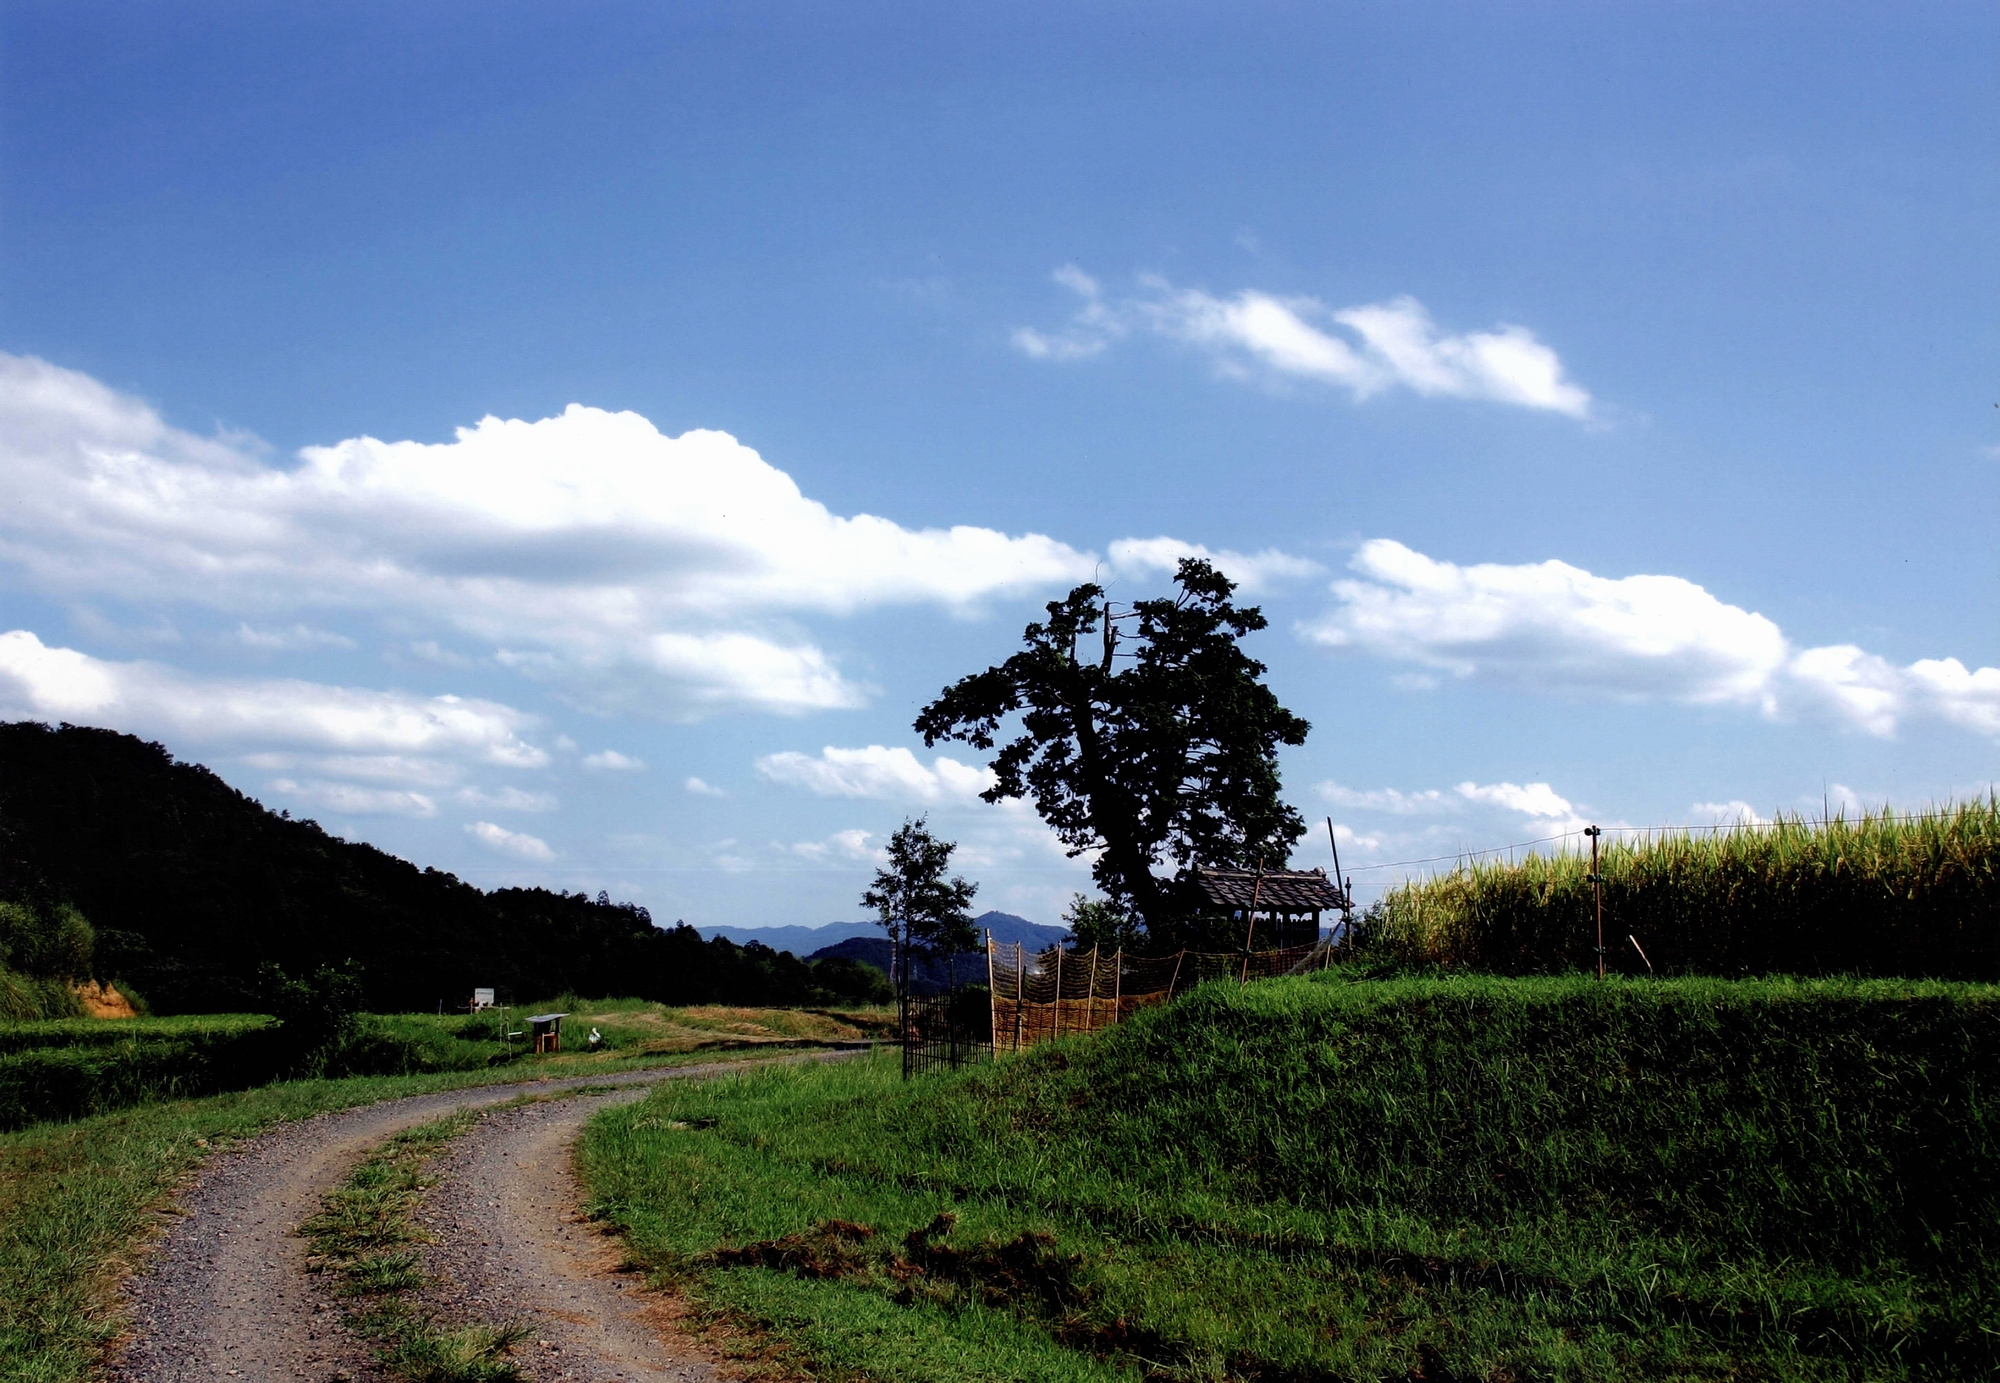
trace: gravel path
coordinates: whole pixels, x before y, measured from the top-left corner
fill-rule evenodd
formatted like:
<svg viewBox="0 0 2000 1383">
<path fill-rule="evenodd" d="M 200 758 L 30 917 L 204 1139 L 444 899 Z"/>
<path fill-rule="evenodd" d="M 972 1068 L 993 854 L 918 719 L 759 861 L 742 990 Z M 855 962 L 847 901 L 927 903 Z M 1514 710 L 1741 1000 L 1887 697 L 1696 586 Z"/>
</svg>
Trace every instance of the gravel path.
<svg viewBox="0 0 2000 1383">
<path fill-rule="evenodd" d="M 442 1175 L 418 1214 L 436 1241 L 424 1250 L 425 1265 L 440 1284 L 423 1298 L 443 1316 L 492 1324 L 513 1320 L 530 1328 L 530 1337 L 514 1351 L 528 1377 L 538 1380 L 715 1383 L 724 1376 L 688 1336 L 675 1330 L 660 1298 L 642 1292 L 637 1276 L 623 1273 L 618 1242 L 585 1223 L 570 1161 L 574 1139 L 584 1121 L 607 1104 L 629 1102 L 644 1093 L 634 1091 L 534 1104 L 486 1115 L 433 1168 Z"/>
<path fill-rule="evenodd" d="M 207 1383 L 228 1377 L 264 1381 L 384 1379 L 364 1342 L 345 1329 L 327 1284 L 305 1271 L 306 1245 L 295 1231 L 364 1153 L 404 1129 L 462 1109 L 501 1104 L 526 1093 L 554 1093 L 586 1086 L 644 1086 L 666 1079 L 691 1079 L 744 1069 L 741 1061 L 464 1089 L 393 1100 L 289 1123 L 213 1157 L 185 1194 L 145 1266 L 125 1287 L 131 1329 L 129 1342 L 108 1373 L 118 1383 Z M 454 1179 L 433 1190 L 438 1206 L 452 1206 L 451 1234 L 460 1245 L 575 1246 L 556 1281 L 578 1284 L 616 1267 L 600 1239 L 578 1226 L 559 1223 L 575 1195 L 567 1182 L 569 1141 L 583 1118 L 609 1098 L 639 1098 L 636 1090 L 525 1107 L 547 1113 L 517 1122 L 533 1134 L 521 1150 L 499 1146 L 487 1130 L 516 1127 L 512 1113 L 481 1121 L 463 1157 L 452 1155 L 450 1177 L 464 1175 L 491 1189 L 468 1202 Z M 577 1286 L 577 1307 L 557 1305 L 575 1317 L 534 1336 L 582 1356 L 584 1343 L 601 1330 L 609 1357 L 636 1371 L 644 1360 L 632 1338 L 637 1313 L 616 1309 L 596 1290 Z M 515 1290 L 504 1264 L 449 1257 L 440 1264 L 483 1298 L 478 1315 L 540 1324 L 540 1309 L 501 1293 Z M 523 1351 L 531 1378 L 709 1378 L 714 1374 L 684 1372 L 609 1372 L 546 1372 L 533 1356 L 556 1352 L 531 1346 Z"/>
</svg>

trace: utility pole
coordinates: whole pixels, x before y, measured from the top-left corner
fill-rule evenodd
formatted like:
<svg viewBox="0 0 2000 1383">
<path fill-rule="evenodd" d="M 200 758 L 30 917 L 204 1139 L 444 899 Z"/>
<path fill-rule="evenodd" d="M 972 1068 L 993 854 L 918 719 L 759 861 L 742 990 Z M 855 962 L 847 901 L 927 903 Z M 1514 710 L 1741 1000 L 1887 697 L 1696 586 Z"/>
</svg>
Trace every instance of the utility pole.
<svg viewBox="0 0 2000 1383">
<path fill-rule="evenodd" d="M 1326 822 L 1334 865 L 1334 887 L 1342 893 L 1342 946 L 1348 946 L 1351 941 L 1352 919 L 1351 880 L 1343 880 L 1338 854 L 1337 839 L 1333 823 L 1329 815 Z"/>
<path fill-rule="evenodd" d="M 1592 855 L 1590 872 L 1586 880 L 1593 886 L 1596 918 L 1596 939 L 1597 977 L 1601 982 L 1606 974 L 1603 923 L 1602 891 L 1603 881 L 1600 866 L 1599 842 L 1602 828 L 1594 824 L 1585 828 L 1585 834 L 1590 838 Z"/>
</svg>

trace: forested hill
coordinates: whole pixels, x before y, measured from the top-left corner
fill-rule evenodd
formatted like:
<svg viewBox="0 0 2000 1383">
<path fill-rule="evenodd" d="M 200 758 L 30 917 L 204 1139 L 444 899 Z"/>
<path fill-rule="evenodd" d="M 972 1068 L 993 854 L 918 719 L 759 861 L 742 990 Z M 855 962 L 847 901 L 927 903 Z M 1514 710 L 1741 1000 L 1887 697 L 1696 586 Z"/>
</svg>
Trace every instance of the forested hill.
<svg viewBox="0 0 2000 1383">
<path fill-rule="evenodd" d="M 367 1007 L 382 1011 L 462 1004 L 474 985 L 488 985 L 522 1001 L 563 992 L 634 995 L 670 1002 L 811 1003 L 870 988 L 880 978 L 847 966 L 813 965 L 763 948 L 704 941 L 691 927 L 656 928 L 642 907 L 539 889 L 481 890 L 454 877 L 327 834 L 316 823 L 272 813 L 200 765 L 177 762 L 165 748 L 115 731 L 16 722 L 0 724 L 0 899 L 73 904 L 97 927 L 96 973 L 129 981 L 161 1012 L 256 1008 L 260 966 L 272 961 L 294 976 L 353 959 L 360 969 Z"/>
</svg>

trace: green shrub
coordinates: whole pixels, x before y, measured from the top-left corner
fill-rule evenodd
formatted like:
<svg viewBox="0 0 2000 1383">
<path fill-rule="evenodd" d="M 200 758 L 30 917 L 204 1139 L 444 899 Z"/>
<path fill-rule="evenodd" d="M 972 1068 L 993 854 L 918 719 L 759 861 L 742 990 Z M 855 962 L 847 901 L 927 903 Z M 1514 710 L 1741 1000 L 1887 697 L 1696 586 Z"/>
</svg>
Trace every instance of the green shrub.
<svg viewBox="0 0 2000 1383">
<path fill-rule="evenodd" d="M 30 978 L 8 970 L 0 970 L 0 1020 L 25 1021 L 82 1017 L 85 1010 L 72 986 L 60 980 Z"/>
<path fill-rule="evenodd" d="M 143 1102 L 249 1088 L 295 1074 L 300 1060 L 298 1036 L 263 1014 L 128 1020 L 92 1020 L 0 1025 L 0 1130 L 36 1122 L 79 1118 Z M 311 1052 L 316 1072 L 328 1077 L 400 1075 L 474 1069 L 489 1063 L 493 1044 L 462 1041 L 431 1018 L 420 1015 L 356 1015 L 338 1039 Z"/>
</svg>

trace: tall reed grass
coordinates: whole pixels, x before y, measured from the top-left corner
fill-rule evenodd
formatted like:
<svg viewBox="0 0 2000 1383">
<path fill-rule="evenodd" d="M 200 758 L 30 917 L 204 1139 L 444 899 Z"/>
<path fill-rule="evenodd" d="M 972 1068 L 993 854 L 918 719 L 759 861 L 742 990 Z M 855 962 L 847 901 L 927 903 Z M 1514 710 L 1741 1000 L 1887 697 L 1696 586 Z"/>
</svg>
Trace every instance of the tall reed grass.
<svg viewBox="0 0 2000 1383">
<path fill-rule="evenodd" d="M 1607 965 L 1620 971 L 1727 975 L 1778 973 L 2000 979 L 2000 795 L 1910 816 L 1882 812 L 1815 822 L 1793 816 L 1753 828 L 1610 837 L 1601 864 Z M 1596 926 L 1588 851 L 1566 851 L 1510 863 L 1470 862 L 1447 874 L 1405 884 L 1386 894 L 1370 921 L 1373 942 L 1397 958 L 1510 974 L 1554 973 L 1595 967 Z"/>
</svg>

